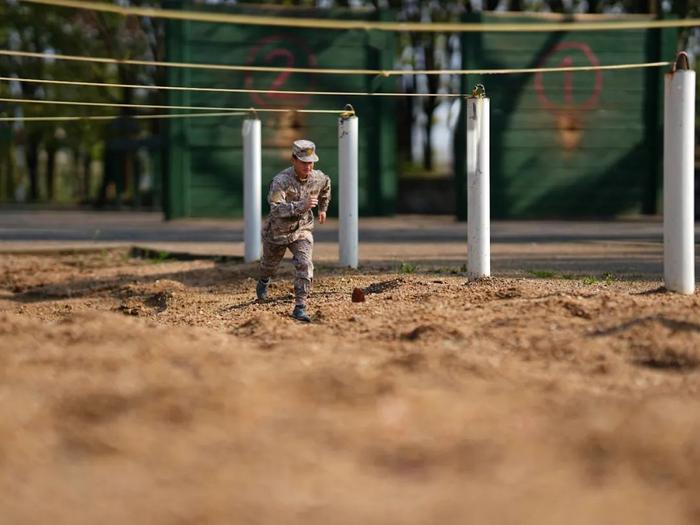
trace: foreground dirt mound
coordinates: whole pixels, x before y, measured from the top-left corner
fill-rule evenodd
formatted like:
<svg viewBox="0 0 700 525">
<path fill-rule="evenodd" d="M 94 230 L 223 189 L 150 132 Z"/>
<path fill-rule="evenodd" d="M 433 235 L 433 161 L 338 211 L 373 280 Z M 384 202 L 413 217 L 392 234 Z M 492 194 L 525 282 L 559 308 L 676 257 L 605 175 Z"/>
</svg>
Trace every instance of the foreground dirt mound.
<svg viewBox="0 0 700 525">
<path fill-rule="evenodd" d="M 274 282 L 269 303 L 255 302 L 252 266 L 202 262 L 152 262 L 130 259 L 122 254 L 60 255 L 53 261 L 23 255 L 0 259 L 0 402 L 0 513 L 3 523 L 113 524 L 230 523 L 586 523 L 697 523 L 700 519 L 700 397 L 700 297 L 667 294 L 654 282 L 577 279 L 493 279 L 471 282 L 457 272 L 400 274 L 370 267 L 364 273 L 321 268 L 313 288 L 310 326 L 291 320 L 291 271 Z M 36 294 L 37 289 L 71 289 L 73 293 Z M 365 302 L 352 302 L 353 289 L 365 290 Z"/>
<path fill-rule="evenodd" d="M 119 307 L 119 310 L 130 315 L 147 315 L 154 312 L 159 313 L 167 309 L 170 304 L 178 298 L 186 294 L 186 287 L 181 283 L 168 279 L 158 280 L 153 283 L 140 284 L 142 283 L 131 283 L 124 286 L 119 290 L 123 299 Z"/>
</svg>

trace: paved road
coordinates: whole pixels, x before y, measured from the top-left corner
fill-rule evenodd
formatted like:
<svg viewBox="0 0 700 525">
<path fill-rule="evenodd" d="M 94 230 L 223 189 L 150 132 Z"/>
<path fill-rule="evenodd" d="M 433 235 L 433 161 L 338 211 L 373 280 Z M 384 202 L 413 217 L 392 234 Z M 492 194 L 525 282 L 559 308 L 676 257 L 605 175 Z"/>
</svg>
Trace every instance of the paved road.
<svg viewBox="0 0 700 525">
<path fill-rule="evenodd" d="M 127 212 L 34 211 L 9 211 L 0 209 L 0 239 L 1 243 L 26 241 L 133 242 L 175 242 L 198 243 L 243 242 L 243 220 L 220 219 L 163 221 L 161 213 Z M 492 239 L 494 243 L 504 242 L 513 243 L 624 240 L 631 241 L 662 241 L 662 224 L 659 218 L 615 221 L 497 221 L 492 224 Z M 401 216 L 394 218 L 369 218 L 360 220 L 360 240 L 366 242 L 438 242 L 463 241 L 466 236 L 466 224 L 444 216 Z M 317 228 L 317 240 L 321 242 L 337 242 L 337 222 L 329 220 L 328 224 Z"/>
<path fill-rule="evenodd" d="M 538 269 L 569 273 L 597 273 L 610 272 L 628 275 L 638 274 L 658 279 L 663 273 L 662 221 L 657 217 L 610 221 L 497 221 L 492 224 L 492 265 L 494 272 L 511 273 Z M 0 209 L 0 252 L 137 245 L 155 249 L 202 254 L 238 256 L 243 254 L 243 220 L 187 220 L 163 221 L 161 213 L 126 212 L 54 211 Z M 430 266 L 453 265 L 466 261 L 466 224 L 444 216 L 401 216 L 393 218 L 364 218 L 360 220 L 360 259 L 364 262 L 383 262 L 412 261 Z M 330 219 L 327 225 L 317 225 L 315 258 L 320 262 L 337 261 L 337 222 Z M 696 244 L 700 233 L 696 227 Z"/>
</svg>

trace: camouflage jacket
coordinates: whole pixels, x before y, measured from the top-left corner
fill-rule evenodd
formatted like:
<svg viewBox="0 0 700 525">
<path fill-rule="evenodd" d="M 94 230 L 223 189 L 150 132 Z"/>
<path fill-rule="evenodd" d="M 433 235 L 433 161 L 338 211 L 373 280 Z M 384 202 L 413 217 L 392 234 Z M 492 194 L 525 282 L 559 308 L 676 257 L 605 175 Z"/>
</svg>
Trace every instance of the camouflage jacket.
<svg viewBox="0 0 700 525">
<path fill-rule="evenodd" d="M 331 194 L 331 183 L 329 177 L 319 170 L 313 170 L 306 181 L 302 182 L 296 176 L 293 167 L 289 167 L 275 176 L 271 183 L 267 199 L 270 206 L 270 212 L 263 228 L 263 239 L 274 244 L 289 244 L 301 238 L 312 240 L 312 232 L 314 224 L 314 218 L 312 210 L 302 211 L 303 202 L 308 195 L 316 195 L 318 199 L 318 212 L 327 212 Z"/>
</svg>

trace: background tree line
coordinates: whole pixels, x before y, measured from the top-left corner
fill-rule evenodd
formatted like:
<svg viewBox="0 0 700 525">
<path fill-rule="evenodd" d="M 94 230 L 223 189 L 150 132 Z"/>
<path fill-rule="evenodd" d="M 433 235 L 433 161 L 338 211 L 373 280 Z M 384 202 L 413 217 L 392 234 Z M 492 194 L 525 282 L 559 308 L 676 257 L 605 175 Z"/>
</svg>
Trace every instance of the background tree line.
<svg viewBox="0 0 700 525">
<path fill-rule="evenodd" d="M 16 51 L 129 59 L 162 60 L 164 49 L 164 23 L 155 19 L 117 16 L 85 10 L 64 9 L 12 1 L 0 3 L 0 48 Z M 108 121 L 82 121 L 15 123 L 13 127 L 14 145 L 9 145 L 3 140 L 3 158 L 13 160 L 11 168 L 0 172 L 5 178 L 0 183 L 0 198 L 12 200 L 20 184 L 26 183 L 24 199 L 31 202 L 56 200 L 56 154 L 59 147 L 68 150 L 74 159 L 80 183 L 76 185 L 76 200 L 87 200 L 92 182 L 90 167 L 94 159 L 103 159 L 105 142 L 116 127 Z M 156 68 L 7 56 L 0 56 L 0 75 L 4 77 L 147 85 L 164 82 L 164 71 Z M 161 96 L 157 91 L 110 87 L 78 87 L 66 85 L 17 81 L 0 82 L 0 94 L 5 97 L 41 100 L 69 100 L 85 102 L 131 104 L 136 103 L 153 104 L 161 102 Z M 8 116 L 25 116 L 130 115 L 135 113 L 132 108 L 86 107 L 63 105 L 13 105 L 0 103 L 0 114 Z M 144 121 L 130 132 L 136 136 L 144 132 L 158 134 L 159 121 Z M 45 167 L 40 171 L 39 161 L 42 151 L 45 156 Z M 146 5 L 146 2 L 132 1 L 132 5 Z M 10 147 L 18 147 L 19 151 L 12 152 Z"/>
</svg>

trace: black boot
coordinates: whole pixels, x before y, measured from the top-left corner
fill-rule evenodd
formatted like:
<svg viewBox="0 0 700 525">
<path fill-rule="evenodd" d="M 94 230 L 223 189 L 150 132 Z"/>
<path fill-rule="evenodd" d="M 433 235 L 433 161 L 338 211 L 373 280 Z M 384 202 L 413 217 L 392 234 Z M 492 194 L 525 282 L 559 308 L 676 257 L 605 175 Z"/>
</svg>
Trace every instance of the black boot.
<svg viewBox="0 0 700 525">
<path fill-rule="evenodd" d="M 305 305 L 296 305 L 293 311 L 292 316 L 296 320 L 304 322 L 309 322 L 311 321 L 310 317 L 306 314 L 305 309 Z"/>
<path fill-rule="evenodd" d="M 259 301 L 266 301 L 268 297 L 268 286 L 270 281 L 268 277 L 268 279 L 261 279 L 257 282 L 256 289 L 256 296 Z"/>
</svg>

